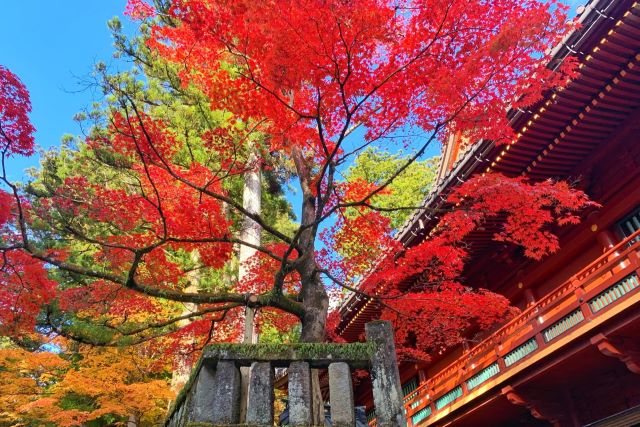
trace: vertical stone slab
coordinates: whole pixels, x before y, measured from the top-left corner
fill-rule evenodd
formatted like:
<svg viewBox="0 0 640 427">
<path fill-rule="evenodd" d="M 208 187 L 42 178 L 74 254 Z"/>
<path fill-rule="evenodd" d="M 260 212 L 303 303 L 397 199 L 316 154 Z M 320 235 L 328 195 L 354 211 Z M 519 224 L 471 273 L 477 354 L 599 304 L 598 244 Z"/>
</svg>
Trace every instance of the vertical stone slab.
<svg viewBox="0 0 640 427">
<path fill-rule="evenodd" d="M 181 410 L 173 416 L 172 421 L 171 427 L 178 427 L 182 424 L 184 424 L 183 422 L 184 412 L 181 407 Z"/>
<path fill-rule="evenodd" d="M 214 384 L 215 370 L 211 367 L 203 363 L 197 375 L 195 385 L 191 392 L 191 411 L 186 422 L 213 422 L 213 400 L 215 388 Z"/>
<path fill-rule="evenodd" d="M 246 418 L 246 424 L 264 426 L 269 426 L 273 425 L 274 411 L 274 373 L 270 363 L 266 362 L 252 362 L 249 378 L 248 395 L 248 402 Z"/>
<path fill-rule="evenodd" d="M 250 368 L 245 366 L 240 367 L 241 381 L 241 390 L 240 413 L 240 423 L 246 423 L 247 409 L 247 401 L 249 393 L 248 393 L 250 377 Z"/>
<path fill-rule="evenodd" d="M 185 403 L 183 403 L 174 415 L 174 422 L 172 427 L 178 427 L 180 423 L 184 416 L 185 408 Z"/>
<path fill-rule="evenodd" d="M 241 379 L 239 370 L 233 361 L 219 360 L 217 364 L 214 380 L 214 390 L 213 394 L 212 405 L 209 409 L 212 413 L 211 422 L 214 424 L 238 424 L 240 415 L 240 401 Z"/>
<path fill-rule="evenodd" d="M 195 393 L 189 392 L 186 397 L 181 407 L 180 415 L 176 423 L 175 427 L 183 427 L 190 421 L 189 418 L 193 412 L 194 404 L 194 397 Z M 195 391 L 195 385 L 193 389 Z"/>
<path fill-rule="evenodd" d="M 311 407 L 311 379 L 309 365 L 307 362 L 292 362 L 289 367 L 288 376 L 289 422 L 291 426 L 308 426 L 312 425 Z"/>
<path fill-rule="evenodd" d="M 328 368 L 329 380 L 330 405 L 332 425 L 335 427 L 350 427 L 355 425 L 354 399 L 353 394 L 351 372 L 349 365 L 343 362 L 330 363 Z"/>
<path fill-rule="evenodd" d="M 173 414 L 170 420 L 170 421 L 166 427 L 178 427 L 180 422 L 183 415 L 184 414 L 181 414 L 179 410 L 175 410 Z"/>
<path fill-rule="evenodd" d="M 365 333 L 367 341 L 377 344 L 377 348 L 371 360 L 371 373 L 373 385 L 373 395 L 378 427 L 406 427 L 406 420 L 403 412 L 401 384 L 395 349 L 393 329 L 390 322 L 382 321 L 375 321 L 365 324 Z"/>
</svg>

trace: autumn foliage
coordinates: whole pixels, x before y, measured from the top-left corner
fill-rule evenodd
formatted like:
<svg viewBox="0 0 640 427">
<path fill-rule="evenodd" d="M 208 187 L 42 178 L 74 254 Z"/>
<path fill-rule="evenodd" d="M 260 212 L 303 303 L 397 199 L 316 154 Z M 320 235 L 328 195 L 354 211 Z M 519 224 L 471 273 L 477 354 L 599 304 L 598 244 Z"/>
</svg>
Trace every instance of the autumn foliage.
<svg viewBox="0 0 640 427">
<path fill-rule="evenodd" d="M 10 182 L 3 167 L 0 195 L 0 332 L 20 342 L 24 334 L 60 335 L 83 345 L 107 347 L 69 371 L 69 362 L 46 355 L 42 376 L 56 370 L 53 397 L 13 401 L 12 407 L 67 426 L 97 417 L 155 413 L 159 402 L 141 398 L 149 387 L 167 397 L 151 358 L 182 358 L 191 362 L 207 342 L 240 340 L 245 305 L 259 310 L 258 327 L 296 334 L 305 342 L 336 338 L 337 313 L 329 314 L 330 299 L 354 292 L 378 305 L 396 327 L 396 337 L 403 356 L 426 361 L 433 352 L 460 343 L 469 331 L 485 329 L 505 320 L 513 312 L 505 298 L 462 282 L 461 275 L 468 255 L 463 239 L 489 219 L 503 224 L 493 240 L 521 246 L 528 257 L 539 260 L 559 248 L 553 228 L 578 221 L 580 212 L 593 203 L 563 182 L 535 182 L 493 174 L 472 177 L 450 194 L 437 226 L 423 242 L 406 249 L 396 240 L 389 211 L 417 208 L 376 203 L 393 194 L 392 182 L 450 132 L 462 132 L 470 143 L 485 138 L 500 144 L 513 138 L 505 111 L 538 102 L 543 92 L 563 84 L 573 75 L 571 59 L 556 71 L 547 70 L 548 51 L 570 28 L 560 4 L 535 0 L 465 1 L 259 1 L 175 0 L 158 9 L 138 0 L 129 2 L 125 13 L 150 28 L 137 48 L 148 59 L 134 61 L 148 77 L 111 76 L 99 67 L 102 89 L 108 96 L 90 132 L 77 148 L 50 159 L 32 184 L 24 188 Z M 34 150 L 28 93 L 15 75 L 0 66 L 0 142 L 3 164 L 13 155 L 30 155 Z M 281 190 L 291 185 L 298 193 L 296 221 L 284 221 L 273 212 L 252 213 L 244 207 L 240 189 L 244 173 L 260 169 L 275 206 L 291 209 Z M 363 150 L 372 147 L 398 152 L 404 161 L 382 180 L 341 179 L 341 173 Z M 59 411 L 63 397 L 78 387 L 96 406 L 89 410 Z M 248 263 L 249 275 L 237 281 L 237 254 L 239 246 L 251 246 L 257 253 Z M 143 346 L 128 355 L 150 375 L 133 379 L 134 371 L 112 346 Z M 12 354 L 6 356 L 8 385 L 14 377 L 38 393 L 39 381 L 20 376 Z M 257 246 L 238 238 L 248 220 L 258 226 L 264 242 Z M 111 405 L 116 395 L 127 396 L 125 406 Z M 165 69 L 164 79 L 150 73 Z"/>
<path fill-rule="evenodd" d="M 155 360 L 159 353 L 148 346 L 144 348 L 113 349 L 78 348 L 67 353 L 38 352 L 34 353 L 19 349 L 0 349 L 0 386 L 2 390 L 0 420 L 3 425 L 41 425 L 47 422 L 57 426 L 75 426 L 100 421 L 104 425 L 122 424 L 133 415 L 136 424 L 151 425 L 163 418 L 167 401 L 174 396 L 163 377 L 166 366 Z M 62 341 L 57 342 L 63 348 L 67 347 Z"/>
<path fill-rule="evenodd" d="M 534 259 L 539 259 L 558 250 L 558 237 L 549 231 L 549 226 L 580 222 L 575 210 L 597 205 L 589 200 L 584 193 L 570 190 L 566 183 L 543 182 L 530 184 L 522 178 L 510 178 L 496 175 L 474 177 L 457 188 L 448 198 L 448 202 L 458 206 L 455 210 L 444 215 L 429 239 L 406 250 L 399 263 L 388 256 L 377 268 L 387 273 L 374 272 L 366 279 L 365 288 L 374 293 L 384 290 L 385 296 L 382 318 L 389 320 L 394 324 L 401 355 L 416 360 L 430 360 L 430 355 L 464 341 L 471 330 L 484 330 L 505 320 L 515 313 L 508 300 L 502 296 L 482 289 L 471 289 L 460 281 L 468 254 L 466 246 L 462 243 L 467 235 L 489 220 L 499 218 L 502 222 L 502 229 L 493 236 L 494 240 L 518 245 L 524 248 L 524 255 Z"/>
<path fill-rule="evenodd" d="M 28 92 L 26 88 L 22 83 L 17 76 L 0 64 L 0 120 L 1 124 L 0 133 L 0 147 L 2 151 L 9 155 L 30 155 L 34 153 L 34 139 L 33 135 L 34 129 L 28 117 L 31 110 L 31 105 Z"/>
</svg>

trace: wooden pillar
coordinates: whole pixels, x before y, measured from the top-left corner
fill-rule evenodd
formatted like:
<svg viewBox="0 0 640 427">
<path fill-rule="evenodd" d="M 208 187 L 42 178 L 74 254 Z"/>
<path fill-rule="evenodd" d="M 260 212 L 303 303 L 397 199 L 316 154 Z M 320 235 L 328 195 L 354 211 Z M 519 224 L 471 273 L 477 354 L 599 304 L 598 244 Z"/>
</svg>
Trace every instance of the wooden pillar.
<svg viewBox="0 0 640 427">
<path fill-rule="evenodd" d="M 529 288 L 525 288 L 527 289 L 524 289 L 524 296 L 526 303 L 526 307 L 528 307 L 535 304 L 536 302 L 536 298 L 533 290 Z"/>
<path fill-rule="evenodd" d="M 607 230 L 603 230 L 598 233 L 596 237 L 598 242 L 602 247 L 604 252 L 605 252 L 615 246 L 615 238 L 611 231 Z"/>
<path fill-rule="evenodd" d="M 567 387 L 564 390 L 564 397 L 566 404 L 566 406 L 572 427 L 580 427 L 583 425 L 580 421 L 578 417 L 578 412 L 575 406 L 575 403 L 570 391 Z"/>
<path fill-rule="evenodd" d="M 419 369 L 418 372 L 419 379 L 419 383 L 421 384 L 427 381 L 427 377 L 425 372 L 423 369 Z"/>
</svg>

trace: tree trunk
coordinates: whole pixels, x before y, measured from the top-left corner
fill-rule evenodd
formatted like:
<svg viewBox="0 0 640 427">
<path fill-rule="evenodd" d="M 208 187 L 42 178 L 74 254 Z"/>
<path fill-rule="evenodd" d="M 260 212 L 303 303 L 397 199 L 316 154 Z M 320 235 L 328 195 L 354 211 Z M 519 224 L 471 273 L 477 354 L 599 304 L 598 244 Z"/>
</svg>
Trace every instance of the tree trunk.
<svg viewBox="0 0 640 427">
<path fill-rule="evenodd" d="M 300 258 L 296 262 L 296 269 L 300 275 L 302 288 L 301 292 L 303 308 L 302 331 L 301 341 L 306 342 L 323 342 L 325 338 L 325 326 L 328 308 L 328 297 L 318 274 L 318 268 L 315 258 L 315 242 L 317 231 L 316 218 L 318 214 L 316 200 L 313 187 L 312 172 L 308 165 L 308 161 L 299 147 L 293 147 L 292 155 L 299 177 L 303 197 L 302 202 L 301 225 L 303 229 L 300 233 L 298 244 L 302 251 Z"/>
<path fill-rule="evenodd" d="M 304 342 L 323 342 L 326 337 L 325 326 L 329 300 L 323 285 L 318 277 L 316 273 L 312 282 L 303 287 L 303 297 L 304 317 L 302 323 L 302 331 L 301 340 Z M 312 398 L 312 419 L 314 425 L 324 425 L 324 402 L 321 391 L 319 376 L 319 370 L 313 368 L 311 378 L 312 382 L 311 386 Z"/>
<path fill-rule="evenodd" d="M 300 258 L 296 262 L 296 269 L 300 275 L 302 287 L 301 291 L 303 310 L 301 342 L 325 342 L 326 334 L 325 328 L 329 304 L 328 296 L 319 275 L 315 255 L 315 242 L 317 231 L 316 218 L 319 213 L 317 209 L 317 199 L 314 195 L 312 173 L 307 160 L 300 148 L 293 146 L 292 155 L 300 180 L 303 197 L 302 204 L 301 227 L 305 227 L 300 234 L 298 244 L 302 251 Z M 324 402 L 322 398 L 319 377 L 319 371 L 314 369 L 312 373 L 312 425 L 324 425 Z"/>
<path fill-rule="evenodd" d="M 325 326 L 327 317 L 329 302 L 328 296 L 317 274 L 314 274 L 310 283 L 306 284 L 303 283 L 303 287 L 302 291 L 304 315 L 302 321 L 302 327 L 301 342 L 325 342 L 326 334 Z"/>
<path fill-rule="evenodd" d="M 243 201 L 243 208 L 253 214 L 260 215 L 261 211 L 261 198 L 262 194 L 261 187 L 261 173 L 259 167 L 256 163 L 256 157 L 253 151 L 248 160 L 248 165 L 251 169 L 244 174 Z M 246 216 L 243 221 L 240 237 L 241 240 L 254 245 L 259 246 L 261 242 L 261 229 L 259 224 Z M 239 270 L 238 277 L 240 281 L 247 275 L 248 271 L 247 260 L 256 253 L 256 249 L 244 245 L 240 245 L 239 252 Z"/>
<path fill-rule="evenodd" d="M 138 422 L 138 417 L 135 415 L 130 415 L 127 421 L 127 427 L 137 427 L 139 423 Z"/>
<path fill-rule="evenodd" d="M 248 160 L 249 171 L 245 172 L 244 176 L 243 199 L 243 208 L 252 213 L 258 215 L 261 213 L 261 172 L 259 168 L 256 164 L 256 156 L 252 150 Z M 258 246 L 261 244 L 261 230 L 259 224 L 245 216 L 240 235 L 240 240 Z M 246 344 L 253 344 L 258 342 L 258 336 L 255 330 L 254 319 L 256 314 L 254 308 L 245 307 L 245 320 L 244 337 L 243 342 Z M 239 261 L 238 282 L 242 281 L 248 274 L 248 266 L 247 261 L 258 251 L 254 248 L 243 245 L 240 245 L 239 252 Z M 246 418 L 249 381 L 249 368 L 243 367 L 241 370 L 241 396 L 246 397 L 240 401 L 240 421 L 244 422 Z"/>
</svg>

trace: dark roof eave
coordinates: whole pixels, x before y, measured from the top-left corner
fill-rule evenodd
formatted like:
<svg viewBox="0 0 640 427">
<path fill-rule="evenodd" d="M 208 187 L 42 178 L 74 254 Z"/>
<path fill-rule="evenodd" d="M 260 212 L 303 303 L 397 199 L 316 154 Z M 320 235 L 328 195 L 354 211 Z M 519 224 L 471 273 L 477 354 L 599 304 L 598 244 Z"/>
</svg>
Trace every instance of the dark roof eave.
<svg viewBox="0 0 640 427">
<path fill-rule="evenodd" d="M 480 141 L 459 160 L 440 183 L 432 190 L 423 203 L 423 209 L 415 213 L 403 226 L 400 230 L 397 238 L 406 246 L 410 245 L 417 235 L 416 230 L 421 228 L 419 222 L 425 215 L 426 208 L 432 208 L 446 189 L 456 185 L 469 177 L 482 162 L 486 161 L 483 156 L 489 154 L 494 145 L 485 141 Z M 567 34 L 561 42 L 553 48 L 552 53 L 553 57 L 548 66 L 556 69 L 569 55 L 577 53 L 581 54 L 585 44 L 590 42 L 594 34 L 598 34 L 600 29 L 610 19 L 607 12 L 622 2 L 614 0 L 592 0 L 585 8 L 578 20 L 580 26 Z M 518 128 L 517 123 L 530 113 L 519 109 L 513 109 L 506 112 L 513 127 Z M 481 153 L 474 149 L 478 146 L 482 147 Z"/>
</svg>

